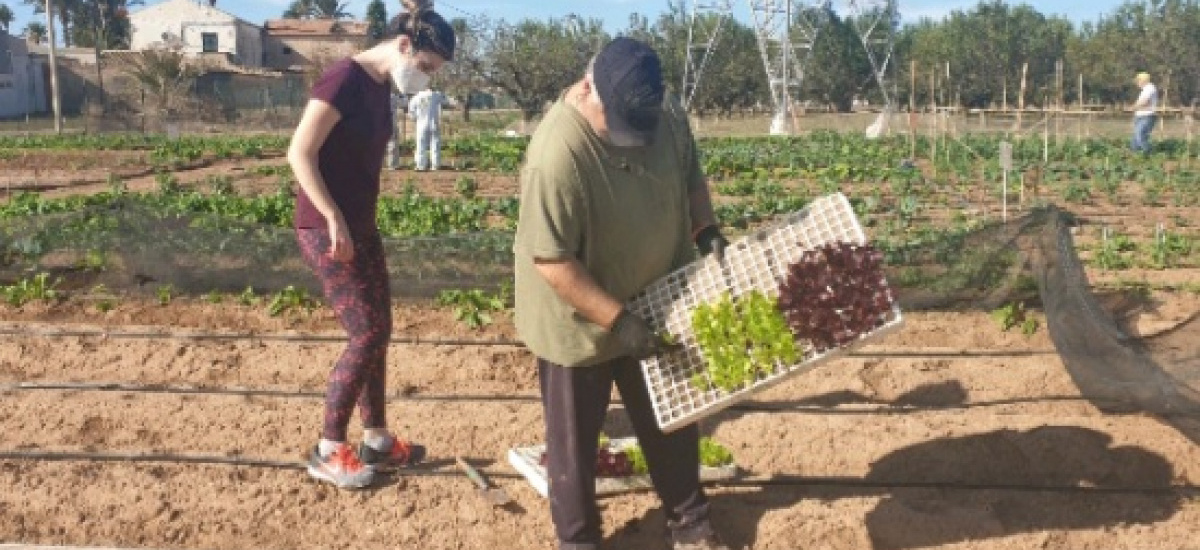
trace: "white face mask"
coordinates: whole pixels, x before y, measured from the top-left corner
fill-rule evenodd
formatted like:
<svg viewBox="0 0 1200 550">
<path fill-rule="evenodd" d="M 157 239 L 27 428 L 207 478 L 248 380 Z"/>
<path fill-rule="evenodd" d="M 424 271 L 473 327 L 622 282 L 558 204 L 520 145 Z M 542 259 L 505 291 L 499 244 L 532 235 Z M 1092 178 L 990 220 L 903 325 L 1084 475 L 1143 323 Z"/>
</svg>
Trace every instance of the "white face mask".
<svg viewBox="0 0 1200 550">
<path fill-rule="evenodd" d="M 402 92 L 409 95 L 417 93 L 424 90 L 428 87 L 430 79 L 429 75 L 419 69 L 411 57 L 404 54 L 400 54 L 401 58 L 391 72 L 391 77 L 397 89 Z"/>
</svg>

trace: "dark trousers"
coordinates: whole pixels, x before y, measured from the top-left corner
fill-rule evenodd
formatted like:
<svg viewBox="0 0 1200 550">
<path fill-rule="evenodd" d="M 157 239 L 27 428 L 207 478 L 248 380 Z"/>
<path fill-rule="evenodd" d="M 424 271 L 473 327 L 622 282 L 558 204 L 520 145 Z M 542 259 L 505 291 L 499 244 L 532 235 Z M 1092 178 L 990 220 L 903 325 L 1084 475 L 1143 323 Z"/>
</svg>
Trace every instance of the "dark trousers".
<svg viewBox="0 0 1200 550">
<path fill-rule="evenodd" d="M 551 512 L 560 548 L 588 548 L 600 542 L 602 537 L 601 520 L 596 503 L 594 466 L 598 449 L 598 441 L 610 402 L 611 388 L 615 382 L 647 461 L 654 487 L 663 504 L 669 526 L 674 530 L 684 530 L 702 523 L 707 524 L 708 502 L 699 482 L 699 429 L 694 424 L 665 435 L 656 425 L 650 398 L 638 362 L 629 358 L 620 358 L 593 366 L 568 368 L 539 359 L 538 367 L 546 427 L 547 463 Z"/>
</svg>

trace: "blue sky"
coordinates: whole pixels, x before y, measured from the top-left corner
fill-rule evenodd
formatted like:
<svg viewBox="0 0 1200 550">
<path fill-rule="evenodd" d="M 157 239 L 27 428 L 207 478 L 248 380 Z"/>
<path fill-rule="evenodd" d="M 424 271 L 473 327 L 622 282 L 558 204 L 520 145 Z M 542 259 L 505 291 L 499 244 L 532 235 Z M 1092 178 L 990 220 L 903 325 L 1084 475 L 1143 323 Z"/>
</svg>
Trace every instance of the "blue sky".
<svg viewBox="0 0 1200 550">
<path fill-rule="evenodd" d="M 611 32 L 626 27 L 630 13 L 637 11 L 651 17 L 666 10 L 668 0 L 593 0 L 585 2 L 568 2 L 540 0 L 502 0 L 494 1 L 472 0 L 434 1 L 440 13 L 449 17 L 479 13 L 512 21 L 527 17 L 536 18 L 562 17 L 572 12 L 587 18 L 598 18 L 603 20 L 607 29 Z M 1090 21 L 1120 5 L 1121 0 L 1043 0 L 1029 3 L 1043 13 L 1050 15 L 1064 15 L 1077 22 Z M 217 0 L 217 6 L 246 20 L 260 24 L 266 19 L 279 17 L 291 0 Z M 907 21 L 914 21 L 922 17 L 939 18 L 953 10 L 970 8 L 975 5 L 974 1 L 949 2 L 938 0 L 899 0 L 902 17 Z M 12 34 L 20 34 L 30 20 L 44 21 L 44 15 L 34 16 L 32 7 L 24 5 L 20 0 L 0 0 L 14 11 L 16 18 L 12 26 Z M 348 11 L 360 18 L 364 15 L 368 0 L 348 0 Z M 749 21 L 748 1 L 734 0 L 735 12 L 741 20 Z M 390 14 L 400 6 L 398 0 L 386 0 Z M 146 0 L 146 6 L 162 0 Z M 835 5 L 844 1 L 835 0 Z"/>
</svg>

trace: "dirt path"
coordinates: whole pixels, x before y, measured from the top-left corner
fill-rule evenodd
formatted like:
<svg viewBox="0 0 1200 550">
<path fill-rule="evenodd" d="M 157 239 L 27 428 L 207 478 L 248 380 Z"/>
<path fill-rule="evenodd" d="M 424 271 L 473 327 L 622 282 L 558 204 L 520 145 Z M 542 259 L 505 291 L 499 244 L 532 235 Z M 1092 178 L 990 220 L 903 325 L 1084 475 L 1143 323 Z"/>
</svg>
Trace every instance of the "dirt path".
<svg viewBox="0 0 1200 550">
<path fill-rule="evenodd" d="M 1200 485 L 1200 449 L 1178 431 L 1148 416 L 1106 416 L 1080 397 L 1042 332 L 1032 337 L 1000 332 L 984 313 L 910 314 L 905 329 L 853 357 L 821 365 L 703 423 L 704 431 L 732 449 L 747 481 L 711 488 L 717 526 L 738 546 L 769 549 L 954 548 L 991 549 L 1188 548 L 1200 533 L 1197 493 L 1171 487 Z M 541 441 L 542 422 L 531 358 L 523 349 L 507 346 L 447 346 L 396 344 L 390 349 L 390 416 L 396 429 L 430 446 L 433 462 L 364 493 L 341 492 L 308 480 L 298 468 L 154 462 L 0 459 L 0 542 L 202 549 L 283 548 L 553 548 L 548 506 L 503 460 L 508 447 Z M 71 453 L 84 452 L 229 457 L 298 463 L 315 438 L 325 375 L 341 347 L 336 341 L 286 342 L 263 330 L 262 337 L 211 341 L 175 338 L 9 335 L 0 340 L 0 424 L 6 429 L 0 451 Z M 651 494 L 605 498 L 603 508 L 609 548 L 661 549 L 662 517 Z M 519 501 L 519 511 L 490 510 L 450 463 L 457 454 L 484 466 Z M 16 389 L 16 383 L 64 383 L 166 386 L 142 390 Z M 630 431 L 616 407 L 605 430 L 615 437 Z M 157 328 L 183 331 L 195 323 L 163 323 Z M 507 326 L 475 337 L 505 336 Z M 205 388 L 205 392 L 172 392 L 169 388 Z"/>
</svg>

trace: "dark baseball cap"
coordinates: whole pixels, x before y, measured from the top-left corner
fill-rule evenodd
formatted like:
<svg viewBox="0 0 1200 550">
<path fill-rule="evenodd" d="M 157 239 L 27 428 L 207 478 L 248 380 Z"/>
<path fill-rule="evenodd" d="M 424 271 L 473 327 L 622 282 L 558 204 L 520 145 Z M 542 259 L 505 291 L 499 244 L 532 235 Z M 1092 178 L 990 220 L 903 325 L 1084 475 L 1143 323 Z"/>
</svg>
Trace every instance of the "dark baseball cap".
<svg viewBox="0 0 1200 550">
<path fill-rule="evenodd" d="M 630 38 L 620 37 L 607 44 L 594 59 L 592 67 L 593 82 L 604 109 L 610 140 L 617 146 L 635 146 L 646 145 L 652 141 L 661 115 L 665 90 L 660 59 L 653 49 L 641 42 Z"/>
</svg>

